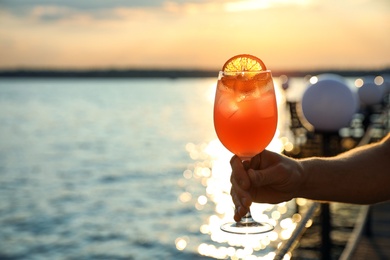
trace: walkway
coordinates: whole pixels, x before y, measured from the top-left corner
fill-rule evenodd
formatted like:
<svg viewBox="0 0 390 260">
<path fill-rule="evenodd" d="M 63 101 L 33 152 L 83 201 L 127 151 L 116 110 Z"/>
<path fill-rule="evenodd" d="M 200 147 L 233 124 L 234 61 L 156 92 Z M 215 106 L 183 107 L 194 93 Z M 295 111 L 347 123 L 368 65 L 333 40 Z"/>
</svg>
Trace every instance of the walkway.
<svg viewBox="0 0 390 260">
<path fill-rule="evenodd" d="M 390 259 L 390 202 L 388 203 L 378 204 L 370 207 L 370 212 L 367 225 L 367 229 L 363 235 L 362 235 L 358 244 L 350 259 L 360 259 L 364 260 L 368 259 L 372 260 L 383 259 Z"/>
</svg>

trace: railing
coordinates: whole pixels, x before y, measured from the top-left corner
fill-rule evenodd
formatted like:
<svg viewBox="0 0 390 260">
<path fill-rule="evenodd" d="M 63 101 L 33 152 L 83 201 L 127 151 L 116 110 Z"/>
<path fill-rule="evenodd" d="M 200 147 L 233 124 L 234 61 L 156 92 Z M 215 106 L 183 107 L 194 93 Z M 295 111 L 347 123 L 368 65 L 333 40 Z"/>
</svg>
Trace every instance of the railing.
<svg viewBox="0 0 390 260">
<path fill-rule="evenodd" d="M 370 210 L 370 206 L 366 205 L 361 207 L 359 215 L 356 221 L 356 223 L 352 233 L 351 234 L 350 238 L 347 243 L 347 244 L 340 257 L 340 260 L 347 260 L 351 259 L 352 255 L 355 250 L 358 243 L 366 226 L 367 222 L 369 218 Z"/>
<path fill-rule="evenodd" d="M 290 252 L 295 248 L 298 243 L 300 238 L 306 230 L 307 225 L 309 221 L 310 220 L 311 220 L 318 209 L 320 204 L 321 203 L 315 202 L 312 203 L 312 204 L 304 215 L 302 219 L 299 224 L 294 231 L 289 240 L 286 241 L 278 250 L 275 255 L 274 260 L 279 260 L 283 259 L 286 254 Z"/>
</svg>

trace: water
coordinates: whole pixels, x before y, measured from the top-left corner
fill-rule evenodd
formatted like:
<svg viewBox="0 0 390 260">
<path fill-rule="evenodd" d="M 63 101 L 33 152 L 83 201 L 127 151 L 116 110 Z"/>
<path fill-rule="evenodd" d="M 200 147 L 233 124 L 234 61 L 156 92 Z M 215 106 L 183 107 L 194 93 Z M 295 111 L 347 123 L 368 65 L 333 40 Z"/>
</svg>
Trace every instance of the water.
<svg viewBox="0 0 390 260">
<path fill-rule="evenodd" d="M 215 79 L 187 80 L 157 79 L 153 80 L 103 79 L 0 79 L 0 259 L 7 259 L 185 259 L 200 258 L 194 250 L 177 250 L 175 240 L 190 233 L 200 237 L 199 228 L 207 213 L 198 212 L 193 205 L 180 203 L 178 199 L 184 188 L 178 184 L 189 164 L 194 163 L 185 148 L 188 141 L 197 144 L 215 139 L 211 121 L 211 102 L 207 97 Z M 191 193 L 204 192 L 204 188 L 200 183 L 192 182 Z"/>
<path fill-rule="evenodd" d="M 0 259 L 164 259 L 241 258 L 253 256 L 259 259 L 272 259 L 276 248 L 290 236 L 300 218 L 295 214 L 295 202 L 283 203 L 276 205 L 257 205 L 251 210 L 255 219 L 268 222 L 276 226 L 275 231 L 265 236 L 251 238 L 223 233 L 219 228 L 220 224 L 232 220 L 233 208 L 229 194 L 230 186 L 229 177 L 231 169 L 228 163 L 231 156 L 216 139 L 212 121 L 212 112 L 215 78 L 197 79 L 0 79 Z M 287 122 L 280 87 L 276 81 L 280 117 L 278 134 L 282 135 Z M 294 95 L 302 93 L 303 79 L 293 79 Z M 276 137 L 270 148 L 279 149 L 280 143 Z M 301 200 L 301 209 L 307 202 Z"/>
</svg>

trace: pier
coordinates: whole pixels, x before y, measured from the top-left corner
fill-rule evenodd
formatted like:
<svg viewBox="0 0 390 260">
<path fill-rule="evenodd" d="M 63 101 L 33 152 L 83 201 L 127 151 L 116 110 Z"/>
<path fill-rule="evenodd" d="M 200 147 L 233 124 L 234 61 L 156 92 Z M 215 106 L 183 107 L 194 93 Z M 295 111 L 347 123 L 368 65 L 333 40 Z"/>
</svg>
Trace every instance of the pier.
<svg viewBox="0 0 390 260">
<path fill-rule="evenodd" d="M 341 227 L 332 222 L 332 217 L 338 213 L 332 211 L 332 203 L 325 203 L 313 202 L 308 211 L 302 213 L 302 221 L 289 240 L 280 247 L 274 259 L 291 259 L 320 259 L 324 260 L 333 259 L 347 260 L 364 259 L 390 259 L 390 202 L 381 203 L 373 205 L 356 205 L 356 217 L 353 225 Z M 351 148 L 342 147 L 341 143 L 355 143 L 354 147 L 378 141 L 390 132 L 390 96 L 386 96 L 384 104 L 375 110 L 375 116 L 369 115 L 372 119 L 366 124 L 362 116 L 353 123 L 349 133 L 365 132 L 359 139 L 352 136 L 342 137 L 335 133 L 331 134 L 315 133 L 304 130 L 304 124 L 300 121 L 294 104 L 290 104 L 291 123 L 295 138 L 299 141 L 301 139 L 298 134 L 304 134 L 305 141 L 288 156 L 299 158 L 314 156 L 332 156 Z M 314 225 L 307 228 L 308 221 L 314 221 Z M 310 233 L 310 229 L 316 230 Z"/>
<path fill-rule="evenodd" d="M 341 258 L 342 260 L 353 259 L 390 259 L 390 202 L 367 206 L 367 211 L 366 218 L 361 220 L 364 223 L 361 235 L 360 233 L 358 237 L 351 237 L 351 240 L 356 239 L 356 243 L 352 251 Z"/>
</svg>

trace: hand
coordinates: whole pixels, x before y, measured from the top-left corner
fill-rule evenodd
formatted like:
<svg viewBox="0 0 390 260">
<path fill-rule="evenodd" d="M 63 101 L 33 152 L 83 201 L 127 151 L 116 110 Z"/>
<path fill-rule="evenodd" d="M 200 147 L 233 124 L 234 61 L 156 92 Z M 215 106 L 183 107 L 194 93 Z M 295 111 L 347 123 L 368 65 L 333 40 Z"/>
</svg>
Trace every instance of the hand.
<svg viewBox="0 0 390 260">
<path fill-rule="evenodd" d="M 238 156 L 233 156 L 230 162 L 232 169 L 231 181 L 232 185 L 231 191 L 231 195 L 236 208 L 234 219 L 238 221 L 247 213 L 252 202 L 277 204 L 281 202 L 290 200 L 295 197 L 295 193 L 298 191 L 300 186 L 303 181 L 302 174 L 303 170 L 301 165 L 298 161 L 276 153 L 266 150 L 252 158 L 250 162 L 248 161 L 242 162 Z"/>
</svg>

